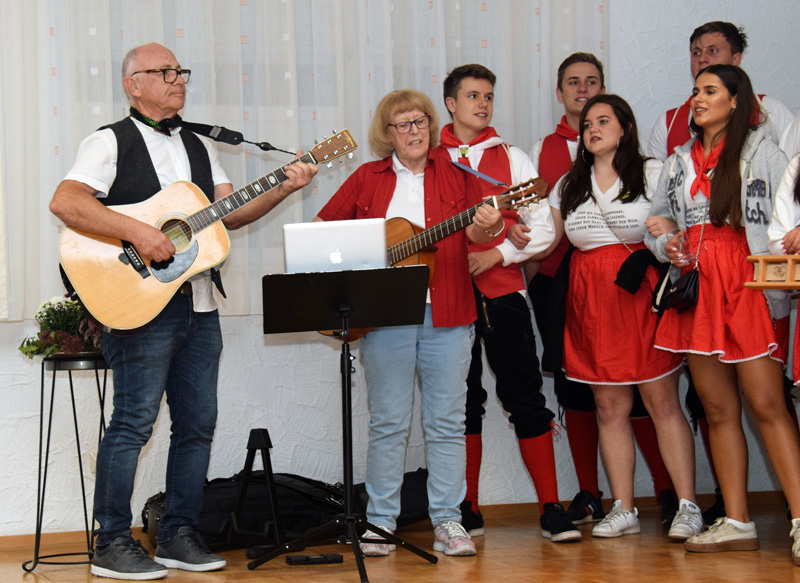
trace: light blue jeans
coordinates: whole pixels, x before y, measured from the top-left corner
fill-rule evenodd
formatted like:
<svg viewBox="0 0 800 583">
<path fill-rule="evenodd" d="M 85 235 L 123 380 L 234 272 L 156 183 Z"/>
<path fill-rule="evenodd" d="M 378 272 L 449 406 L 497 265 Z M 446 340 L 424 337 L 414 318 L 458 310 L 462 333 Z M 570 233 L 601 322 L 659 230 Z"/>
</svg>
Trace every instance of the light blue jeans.
<svg viewBox="0 0 800 583">
<path fill-rule="evenodd" d="M 171 434 L 166 477 L 166 508 L 159 525 L 158 540 L 161 544 L 171 539 L 182 526 L 195 525 L 202 505 L 203 490 L 217 415 L 217 380 L 222 341 L 218 312 L 198 313 L 193 311 L 192 295 L 177 294 L 148 326 L 133 334 L 116 335 L 103 333 L 103 354 L 112 369 L 114 386 L 113 413 L 98 451 L 95 512 L 99 525 L 97 547 L 105 546 L 117 537 L 131 534 L 131 501 L 140 451 L 150 437 L 165 392 L 170 412 Z"/>
<path fill-rule="evenodd" d="M 473 324 L 449 328 L 432 327 L 431 306 L 427 305 L 424 325 L 386 328 L 371 331 L 361 342 L 361 352 L 367 378 L 370 413 L 370 438 L 367 463 L 366 487 L 369 497 L 367 521 L 394 530 L 401 509 L 400 496 L 405 464 L 405 457 L 411 424 L 416 371 L 421 383 L 421 408 L 428 476 L 429 515 L 434 526 L 446 520 L 461 521 L 459 506 L 466 492 L 465 475 L 466 458 L 464 437 L 466 398 L 466 379 L 469 369 L 474 332 Z"/>
</svg>

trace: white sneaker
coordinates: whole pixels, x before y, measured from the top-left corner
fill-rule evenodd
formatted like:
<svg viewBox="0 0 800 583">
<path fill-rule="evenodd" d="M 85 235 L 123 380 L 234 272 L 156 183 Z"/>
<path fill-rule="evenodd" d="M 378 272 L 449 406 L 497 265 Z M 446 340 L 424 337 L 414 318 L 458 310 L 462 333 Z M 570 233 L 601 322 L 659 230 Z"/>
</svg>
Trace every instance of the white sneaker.
<svg viewBox="0 0 800 583">
<path fill-rule="evenodd" d="M 380 543 L 374 542 L 361 542 L 360 546 L 362 553 L 366 556 L 388 556 L 391 551 L 395 551 L 396 545 L 384 542 Z M 361 541 L 377 540 L 386 541 L 380 535 L 368 530 L 364 535 L 361 536 Z M 379 526 L 380 529 L 394 535 L 394 531 L 384 526 Z"/>
<path fill-rule="evenodd" d="M 669 538 L 677 540 L 685 540 L 704 531 L 705 527 L 700 508 L 695 504 L 685 499 L 680 499 L 680 510 L 675 515 L 668 533 Z"/>
<path fill-rule="evenodd" d="M 728 521 L 726 517 L 721 517 L 716 520 L 714 524 L 710 526 L 708 530 L 692 537 L 684 542 L 684 548 L 691 552 L 713 552 L 758 550 L 759 546 L 755 523 L 750 521 L 744 528 L 738 527 Z"/>
<path fill-rule="evenodd" d="M 602 521 L 593 527 L 591 536 L 605 538 L 611 538 L 618 537 L 629 534 L 636 534 L 640 533 L 640 526 L 638 518 L 638 511 L 635 507 L 632 512 L 623 508 L 621 500 L 616 500 L 611 510 Z"/>
<path fill-rule="evenodd" d="M 793 539 L 792 551 L 792 555 L 793 561 L 796 566 L 800 566 L 800 518 L 792 519 L 792 527 L 790 535 Z"/>
<path fill-rule="evenodd" d="M 476 554 L 476 547 L 470 536 L 461 524 L 452 520 L 445 520 L 437 525 L 434 529 L 435 541 L 433 547 L 434 551 L 442 552 L 446 555 L 453 556 L 467 556 Z"/>
</svg>

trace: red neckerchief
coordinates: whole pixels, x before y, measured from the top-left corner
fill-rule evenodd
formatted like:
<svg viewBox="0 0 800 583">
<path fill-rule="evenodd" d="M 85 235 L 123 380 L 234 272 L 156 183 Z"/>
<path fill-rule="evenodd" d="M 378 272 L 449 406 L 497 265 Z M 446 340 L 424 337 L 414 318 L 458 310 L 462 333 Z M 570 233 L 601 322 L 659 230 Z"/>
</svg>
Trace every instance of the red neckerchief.
<svg viewBox="0 0 800 583">
<path fill-rule="evenodd" d="M 486 140 L 493 137 L 499 137 L 493 127 L 488 126 L 476 137 L 467 144 L 464 144 L 460 139 L 455 136 L 452 123 L 443 126 L 440 136 L 440 141 L 443 146 L 447 148 L 459 148 L 459 162 L 469 165 L 467 157 L 467 152 L 461 149 L 461 146 L 473 146 Z"/>
<path fill-rule="evenodd" d="M 566 118 L 565 114 L 556 128 L 555 133 L 560 136 L 570 141 L 577 141 L 579 137 L 579 133 L 567 124 Z"/>
<path fill-rule="evenodd" d="M 720 143 L 713 148 L 707 158 L 703 159 L 704 153 L 703 145 L 700 140 L 695 140 L 691 150 L 691 158 L 697 175 L 690 188 L 690 191 L 693 201 L 699 190 L 709 199 L 711 195 L 711 180 L 707 173 L 716 166 L 725 143 L 724 137 Z"/>
</svg>

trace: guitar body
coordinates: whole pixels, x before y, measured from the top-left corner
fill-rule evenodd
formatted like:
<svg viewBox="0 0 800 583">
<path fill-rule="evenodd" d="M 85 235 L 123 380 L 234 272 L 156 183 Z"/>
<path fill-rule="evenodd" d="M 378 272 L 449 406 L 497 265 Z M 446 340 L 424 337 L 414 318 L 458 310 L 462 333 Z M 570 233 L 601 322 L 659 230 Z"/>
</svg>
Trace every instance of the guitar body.
<svg viewBox="0 0 800 583">
<path fill-rule="evenodd" d="M 148 260 L 143 261 L 147 270 L 139 271 L 120 257 L 127 258 L 121 240 L 66 228 L 62 234 L 60 242 L 60 257 L 62 265 L 73 287 L 92 315 L 101 323 L 111 328 L 124 330 L 137 328 L 146 324 L 158 315 L 185 281 L 195 275 L 219 264 L 227 258 L 230 250 L 230 241 L 227 230 L 221 222 L 216 222 L 197 232 L 175 229 L 173 225 L 179 225 L 190 215 L 208 207 L 210 203 L 202 191 L 191 182 L 175 182 L 145 201 L 136 204 L 109 206 L 115 212 L 138 219 L 165 232 L 178 250 L 169 262 L 153 264 Z"/>
<path fill-rule="evenodd" d="M 187 279 L 219 264 L 227 258 L 230 250 L 230 240 L 222 219 L 285 182 L 288 178 L 283 169 L 296 162 L 332 165 L 332 161 L 344 157 L 351 158 L 357 146 L 349 131 L 345 129 L 315 145 L 311 150 L 278 169 L 211 203 L 197 186 L 189 182 L 175 182 L 141 203 L 107 207 L 118 213 L 131 217 L 160 229 L 176 248 L 176 254 L 166 262 L 153 262 L 143 259 L 130 242 L 66 228 L 60 240 L 60 256 L 62 265 L 72 285 L 89 312 L 104 325 L 112 329 L 127 330 L 143 326 L 156 317 Z"/>
<path fill-rule="evenodd" d="M 401 217 L 386 220 L 387 246 L 391 247 L 409 239 L 415 235 L 422 232 L 422 228 Z M 393 264 L 393 266 L 424 265 L 428 265 L 430 270 L 429 281 L 429 285 L 432 280 L 434 272 L 434 256 L 435 248 L 428 247 L 420 250 L 414 253 L 398 262 Z"/>
</svg>

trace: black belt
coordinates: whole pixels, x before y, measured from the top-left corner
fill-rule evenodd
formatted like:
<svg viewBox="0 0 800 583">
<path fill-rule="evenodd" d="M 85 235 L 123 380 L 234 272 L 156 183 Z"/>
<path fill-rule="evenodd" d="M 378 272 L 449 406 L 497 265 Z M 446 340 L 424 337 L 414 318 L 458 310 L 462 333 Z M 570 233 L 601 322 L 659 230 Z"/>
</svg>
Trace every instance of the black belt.
<svg viewBox="0 0 800 583">
<path fill-rule="evenodd" d="M 181 286 L 178 291 L 178 293 L 185 295 L 192 295 L 193 293 L 192 286 L 191 282 L 187 281 L 186 280 Z"/>
</svg>

